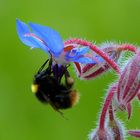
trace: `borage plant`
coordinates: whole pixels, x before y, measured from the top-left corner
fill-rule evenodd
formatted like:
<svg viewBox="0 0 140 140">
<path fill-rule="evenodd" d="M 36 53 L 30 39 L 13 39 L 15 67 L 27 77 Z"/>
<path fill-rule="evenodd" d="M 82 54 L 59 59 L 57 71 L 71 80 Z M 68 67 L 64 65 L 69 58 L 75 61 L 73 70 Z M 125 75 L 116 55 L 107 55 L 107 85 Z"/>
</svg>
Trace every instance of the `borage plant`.
<svg viewBox="0 0 140 140">
<path fill-rule="evenodd" d="M 62 114 L 59 110 L 69 108 L 76 104 L 78 100 L 78 96 L 77 91 L 73 89 L 74 79 L 70 75 L 68 69 L 70 63 L 73 62 L 79 78 L 86 80 L 92 79 L 100 75 L 108 70 L 112 68 L 117 72 L 120 77 L 118 81 L 113 84 L 109 88 L 101 113 L 99 120 L 99 126 L 95 129 L 91 135 L 92 140 L 124 140 L 124 133 L 123 124 L 116 118 L 115 114 L 118 110 L 127 111 L 129 119 L 131 116 L 131 101 L 137 97 L 140 99 L 140 95 L 139 88 L 140 87 L 139 80 L 139 60 L 140 54 L 136 47 L 132 45 L 126 44 L 120 44 L 108 43 L 102 44 L 99 48 L 92 43 L 85 40 L 79 39 L 70 39 L 64 42 L 60 36 L 59 33 L 48 27 L 39 25 L 40 24 L 29 23 L 29 26 L 17 19 L 17 29 L 18 35 L 21 41 L 26 45 L 32 48 L 39 48 L 43 50 L 49 54 L 49 58 L 41 67 L 38 71 L 34 78 L 34 81 L 32 86 L 32 90 L 40 101 L 44 103 L 49 103 L 54 109 Z M 122 54 L 122 52 L 127 50 L 136 53 L 134 57 L 128 63 L 122 72 L 117 64 L 118 60 Z M 128 130 L 127 132 L 128 134 L 136 137 L 140 137 L 140 130 Z M 48 62 L 47 69 L 45 67 Z M 63 77 L 65 81 L 63 84 Z"/>
<path fill-rule="evenodd" d="M 99 119 L 99 122 L 97 128 L 93 130 L 93 131 L 90 136 L 90 140 L 124 140 L 126 135 L 128 134 L 135 137 L 140 138 L 140 130 L 125 130 L 123 123 L 116 117 L 116 112 L 120 110 L 123 111 L 127 111 L 128 113 L 128 119 L 132 118 L 131 117 L 132 108 L 131 105 L 133 100 L 137 98 L 140 99 L 140 62 L 140 52 L 136 47 L 132 45 L 125 44 L 118 47 L 117 48 L 121 47 L 124 50 L 129 50 L 133 52 L 135 52 L 134 56 L 128 60 L 126 66 L 118 73 L 119 79 L 110 86 L 105 100 L 103 106 Z M 92 72 L 92 75 L 95 75 L 96 71 L 94 70 L 94 66 L 92 63 L 92 68 L 87 69 L 88 73 Z M 87 64 L 86 64 L 87 67 L 91 65 Z M 94 78 L 94 76 L 93 77 L 91 76 L 90 78 Z M 100 74 L 102 73 L 98 73 L 98 75 Z M 85 79 L 89 79 L 87 78 L 85 77 Z"/>
</svg>

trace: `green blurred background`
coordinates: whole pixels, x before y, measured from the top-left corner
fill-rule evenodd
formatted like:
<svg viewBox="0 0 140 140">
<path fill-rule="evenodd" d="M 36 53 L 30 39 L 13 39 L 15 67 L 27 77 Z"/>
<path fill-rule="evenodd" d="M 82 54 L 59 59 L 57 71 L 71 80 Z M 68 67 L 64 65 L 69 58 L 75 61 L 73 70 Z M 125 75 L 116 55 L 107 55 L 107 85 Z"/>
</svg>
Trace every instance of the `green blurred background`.
<svg viewBox="0 0 140 140">
<path fill-rule="evenodd" d="M 100 109 L 107 87 L 115 78 L 113 72 L 106 73 L 95 80 L 88 81 L 81 81 L 77 78 L 76 81 L 75 88 L 79 90 L 81 97 L 79 104 L 71 109 L 63 111 L 65 116 L 68 120 L 64 119 L 49 106 L 42 105 L 34 96 L 31 92 L 30 87 L 33 76 L 41 65 L 47 58 L 47 53 L 37 49 L 32 51 L 21 43 L 16 34 L 15 20 L 18 18 L 25 22 L 30 21 L 51 27 L 59 32 L 64 40 L 71 37 L 78 37 L 92 41 L 96 41 L 97 44 L 108 40 L 110 41 L 127 42 L 139 45 L 140 43 L 140 0 L 68 0 L 35 0 L 26 0 L 22 1 L 16 0 L 1 0 L 0 3 L 0 59 L 1 64 L 0 65 L 0 140 L 86 140 L 91 129 L 96 127 Z M 133 117 L 130 121 L 126 121 L 127 128 L 140 128 L 140 107 L 138 102 L 134 103 Z M 119 117 L 123 120 L 127 119 L 127 113 L 121 113 Z M 71 75 L 76 78 L 75 70 L 71 70 Z M 133 140 L 135 138 L 128 138 Z"/>
</svg>

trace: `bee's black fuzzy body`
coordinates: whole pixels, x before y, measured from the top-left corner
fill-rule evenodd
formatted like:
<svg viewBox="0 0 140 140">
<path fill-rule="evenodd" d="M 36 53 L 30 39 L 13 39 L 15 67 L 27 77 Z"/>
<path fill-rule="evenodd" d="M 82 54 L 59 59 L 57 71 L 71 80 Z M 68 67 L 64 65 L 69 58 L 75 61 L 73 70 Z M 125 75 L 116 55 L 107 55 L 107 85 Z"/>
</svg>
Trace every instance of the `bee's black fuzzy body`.
<svg viewBox="0 0 140 140">
<path fill-rule="evenodd" d="M 43 103 L 48 103 L 56 110 L 62 109 L 66 109 L 72 107 L 77 101 L 77 95 L 76 90 L 73 90 L 72 88 L 74 81 L 73 82 L 69 82 L 68 79 L 70 78 L 68 73 L 68 76 L 67 73 L 68 72 L 66 66 L 64 69 L 64 67 L 60 69 L 58 74 L 58 67 L 57 65 L 53 67 L 54 69 L 52 70 L 52 64 L 50 63 L 47 69 L 43 70 L 44 67 L 48 61 L 43 64 L 43 65 L 35 76 L 32 86 L 32 90 L 35 94 L 39 101 L 40 101 Z M 65 83 L 62 83 L 61 78 L 62 80 L 63 75 L 65 75 Z"/>
</svg>

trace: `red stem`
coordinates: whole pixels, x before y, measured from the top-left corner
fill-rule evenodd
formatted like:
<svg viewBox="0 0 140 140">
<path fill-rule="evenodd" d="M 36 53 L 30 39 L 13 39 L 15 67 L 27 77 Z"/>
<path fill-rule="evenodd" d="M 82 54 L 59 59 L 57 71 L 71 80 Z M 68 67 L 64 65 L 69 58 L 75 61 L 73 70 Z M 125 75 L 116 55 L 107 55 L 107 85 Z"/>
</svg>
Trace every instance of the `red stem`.
<svg viewBox="0 0 140 140">
<path fill-rule="evenodd" d="M 131 51 L 136 53 L 137 52 L 137 48 L 135 46 L 127 44 L 123 44 L 119 46 L 119 49 L 120 51 L 127 50 Z"/>
<path fill-rule="evenodd" d="M 108 94 L 105 100 L 101 114 L 100 119 L 99 125 L 99 129 L 102 129 L 103 131 L 104 128 L 106 116 L 108 109 L 112 100 L 114 94 L 114 90 L 116 87 L 117 86 L 112 86 L 111 89 L 110 89 Z"/>
</svg>

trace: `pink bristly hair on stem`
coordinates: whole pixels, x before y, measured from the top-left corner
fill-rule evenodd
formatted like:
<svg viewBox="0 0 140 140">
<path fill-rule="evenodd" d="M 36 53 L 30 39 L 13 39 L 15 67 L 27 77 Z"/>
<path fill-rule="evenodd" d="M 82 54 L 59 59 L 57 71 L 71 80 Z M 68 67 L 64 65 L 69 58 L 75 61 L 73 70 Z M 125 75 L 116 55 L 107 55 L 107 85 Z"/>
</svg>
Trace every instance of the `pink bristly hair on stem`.
<svg viewBox="0 0 140 140">
<path fill-rule="evenodd" d="M 137 52 L 137 48 L 135 46 L 127 44 L 123 44 L 119 46 L 118 49 L 119 50 L 121 51 L 128 50 L 136 53 Z"/>
<path fill-rule="evenodd" d="M 115 88 L 116 90 L 116 85 L 113 85 L 110 89 L 108 94 L 105 100 L 102 111 L 100 116 L 99 125 L 99 129 L 102 129 L 102 131 L 105 127 L 105 123 L 106 115 L 112 100 L 114 93 Z"/>
<path fill-rule="evenodd" d="M 66 46 L 68 45 L 75 44 L 85 46 L 87 46 L 93 51 L 103 58 L 117 73 L 120 73 L 120 69 L 116 63 L 112 60 L 110 58 L 106 53 L 102 51 L 97 47 L 90 42 L 89 42 L 85 40 L 74 38 L 75 39 L 71 39 L 64 42 L 65 47 Z"/>
</svg>

